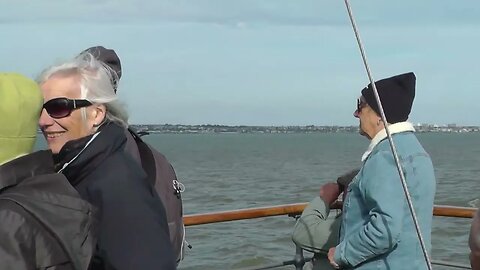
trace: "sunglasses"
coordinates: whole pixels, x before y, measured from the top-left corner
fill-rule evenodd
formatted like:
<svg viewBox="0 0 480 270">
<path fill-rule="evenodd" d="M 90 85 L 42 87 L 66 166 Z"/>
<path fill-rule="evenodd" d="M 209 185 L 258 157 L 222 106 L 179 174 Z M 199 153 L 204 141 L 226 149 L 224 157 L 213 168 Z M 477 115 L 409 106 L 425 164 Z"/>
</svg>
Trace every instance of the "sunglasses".
<svg viewBox="0 0 480 270">
<path fill-rule="evenodd" d="M 90 101 L 83 99 L 70 99 L 63 97 L 59 98 L 55 98 L 48 101 L 44 103 L 43 107 L 51 117 L 57 119 L 66 117 L 71 114 L 73 110 L 92 105 Z"/>
<path fill-rule="evenodd" d="M 356 112 L 357 114 L 360 113 L 363 108 L 367 106 L 367 104 L 363 99 L 359 97 L 357 100 L 357 108 Z"/>
</svg>

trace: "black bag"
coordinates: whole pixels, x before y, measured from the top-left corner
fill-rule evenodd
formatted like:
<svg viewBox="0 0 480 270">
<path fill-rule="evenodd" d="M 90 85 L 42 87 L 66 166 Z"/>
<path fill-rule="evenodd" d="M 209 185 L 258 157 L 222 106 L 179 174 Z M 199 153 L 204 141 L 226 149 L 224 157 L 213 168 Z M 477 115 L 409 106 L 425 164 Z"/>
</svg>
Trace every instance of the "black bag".
<svg viewBox="0 0 480 270">
<path fill-rule="evenodd" d="M 170 238 L 177 263 L 181 261 L 184 255 L 185 235 L 185 229 L 183 221 L 183 207 L 181 193 L 184 189 L 184 185 L 177 181 L 177 177 L 172 165 L 168 161 L 165 156 L 146 143 L 141 139 L 140 135 L 129 128 L 129 131 L 136 143 L 140 157 L 141 164 L 148 177 L 162 201 L 166 211 L 168 226 L 169 226 Z"/>
</svg>

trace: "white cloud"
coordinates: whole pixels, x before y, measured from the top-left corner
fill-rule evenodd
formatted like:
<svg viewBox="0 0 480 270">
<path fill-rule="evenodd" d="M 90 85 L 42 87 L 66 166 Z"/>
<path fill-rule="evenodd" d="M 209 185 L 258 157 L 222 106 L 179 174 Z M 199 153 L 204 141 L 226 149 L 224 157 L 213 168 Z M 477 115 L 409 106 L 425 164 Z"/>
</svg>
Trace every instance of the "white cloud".
<svg viewBox="0 0 480 270">
<path fill-rule="evenodd" d="M 239 116 L 235 123 L 252 124 L 272 123 L 274 116 L 278 124 L 297 123 L 355 123 L 351 111 L 360 87 L 368 84 L 342 0 L 317 1 L 247 0 L 232 1 L 178 0 L 173 1 L 89 0 L 44 0 L 40 1 L 0 0 L 0 7 L 9 6 L 9 10 L 0 9 L 0 21 L 10 21 L 10 25 L 0 25 L 3 41 L 0 45 L 0 70 L 20 72 L 32 76 L 59 58 L 69 57 L 90 46 L 99 44 L 115 49 L 120 54 L 125 72 L 121 82 L 120 97 L 129 103 L 133 123 L 181 122 L 185 123 L 210 122 L 225 123 L 235 115 Z M 418 75 L 418 92 L 414 114 L 417 121 L 442 123 L 446 111 L 453 120 L 474 123 L 479 122 L 462 112 L 445 110 L 452 100 L 449 95 L 455 90 L 455 103 L 467 108 L 474 107 L 480 78 L 473 54 L 480 45 L 477 21 L 470 15 L 478 10 L 479 5 L 470 0 L 451 8 L 454 2 L 422 0 L 391 1 L 352 0 L 355 12 L 374 77 L 378 79 L 413 69 Z M 208 97 L 214 97 L 227 104 L 234 99 L 235 104 L 222 107 L 222 114 L 212 118 L 212 112 L 205 108 L 213 106 Z M 270 103 L 271 118 L 259 114 Z M 453 22 L 462 9 L 469 9 L 463 19 Z M 257 112 L 258 116 L 252 117 L 247 111 Z M 108 23 L 119 20 L 125 23 Z"/>
<path fill-rule="evenodd" d="M 0 7 L 10 7 L 0 9 L 0 22 L 131 22 L 135 21 L 184 22 L 226 24 L 236 25 L 239 21 L 247 23 L 263 23 L 289 25 L 335 25 L 348 23 L 346 12 L 343 1 L 319 0 L 299 0 L 295 1 L 283 0 L 242 0 L 238 1 L 230 0 L 78 0 L 0 0 Z M 434 23 L 479 22 L 480 3 L 476 1 L 465 1 L 461 2 L 448 0 L 415 0 L 395 1 L 373 0 L 355 0 L 351 2 L 355 14 L 359 20 L 365 23 L 374 23 L 391 24 Z"/>
</svg>

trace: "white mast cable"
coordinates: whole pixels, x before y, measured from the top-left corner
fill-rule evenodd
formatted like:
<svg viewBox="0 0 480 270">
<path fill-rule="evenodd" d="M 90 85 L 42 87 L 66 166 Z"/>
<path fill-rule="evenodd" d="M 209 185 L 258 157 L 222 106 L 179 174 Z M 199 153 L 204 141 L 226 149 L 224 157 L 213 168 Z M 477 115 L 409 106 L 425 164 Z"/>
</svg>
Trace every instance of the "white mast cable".
<svg viewBox="0 0 480 270">
<path fill-rule="evenodd" d="M 361 54 L 366 71 L 373 89 L 374 95 L 380 111 L 382 120 L 385 125 L 385 128 L 388 139 L 401 181 L 402 185 L 410 212 L 414 223 L 416 231 L 423 253 L 427 266 L 427 270 L 432 270 L 432 265 L 428 253 L 426 249 L 424 240 L 422 236 L 418 222 L 404 175 L 393 139 L 389 130 L 386 118 L 380 98 L 372 75 L 368 64 L 366 56 L 360 37 L 354 18 L 351 8 L 349 4 L 348 0 L 344 0 L 348 13 L 356 38 Z"/>
</svg>

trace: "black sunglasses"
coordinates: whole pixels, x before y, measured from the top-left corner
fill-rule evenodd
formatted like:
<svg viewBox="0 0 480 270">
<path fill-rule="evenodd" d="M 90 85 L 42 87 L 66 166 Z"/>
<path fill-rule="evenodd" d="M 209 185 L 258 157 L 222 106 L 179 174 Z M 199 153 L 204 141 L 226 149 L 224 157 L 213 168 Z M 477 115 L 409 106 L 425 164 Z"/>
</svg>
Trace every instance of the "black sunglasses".
<svg viewBox="0 0 480 270">
<path fill-rule="evenodd" d="M 79 108 L 86 107 L 92 105 L 90 101 L 83 99 L 70 99 L 63 97 L 59 98 L 55 98 L 48 101 L 44 103 L 43 107 L 51 117 L 57 119 L 66 117 L 70 115 L 72 111 Z"/>
<path fill-rule="evenodd" d="M 358 99 L 357 97 L 357 111 L 355 112 L 360 113 L 361 111 L 367 104 L 363 99 L 359 97 Z"/>
</svg>

